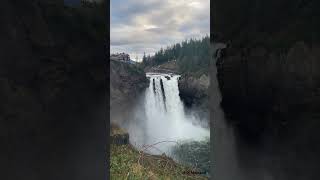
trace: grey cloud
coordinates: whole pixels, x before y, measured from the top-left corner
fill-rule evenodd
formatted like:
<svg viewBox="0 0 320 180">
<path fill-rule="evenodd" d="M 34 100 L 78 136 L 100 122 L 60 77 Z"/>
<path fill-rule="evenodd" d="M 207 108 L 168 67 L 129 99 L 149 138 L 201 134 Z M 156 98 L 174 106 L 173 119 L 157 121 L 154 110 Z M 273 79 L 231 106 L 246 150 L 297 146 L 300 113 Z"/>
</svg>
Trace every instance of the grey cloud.
<svg viewBox="0 0 320 180">
<path fill-rule="evenodd" d="M 193 37 L 197 38 L 209 34 L 210 11 L 209 6 L 210 0 L 178 0 L 174 1 L 168 0 L 150 0 L 146 1 L 138 0 L 111 0 L 111 52 L 116 52 L 123 51 L 133 55 L 134 54 L 138 54 L 140 59 L 143 52 L 152 54 L 161 48 L 181 41 L 187 38 Z M 189 6 L 193 2 L 198 2 L 199 7 Z"/>
</svg>

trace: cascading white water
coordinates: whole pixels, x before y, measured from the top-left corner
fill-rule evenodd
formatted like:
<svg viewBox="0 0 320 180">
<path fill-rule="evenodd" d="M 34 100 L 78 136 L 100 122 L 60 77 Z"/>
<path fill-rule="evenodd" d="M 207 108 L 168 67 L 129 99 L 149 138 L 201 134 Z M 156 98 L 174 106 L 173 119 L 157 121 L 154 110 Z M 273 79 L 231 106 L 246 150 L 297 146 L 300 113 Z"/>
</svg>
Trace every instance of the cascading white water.
<svg viewBox="0 0 320 180">
<path fill-rule="evenodd" d="M 186 116 L 183 103 L 182 102 L 179 95 L 178 82 L 179 75 L 157 74 L 146 74 L 150 81 L 149 87 L 146 90 L 142 105 L 137 108 L 134 119 L 127 128 L 129 132 L 131 143 L 141 148 L 144 145 L 151 145 L 156 143 L 163 142 L 154 146 L 146 150 L 153 154 L 159 154 L 163 153 L 170 154 L 170 150 L 175 144 L 173 141 L 177 142 L 183 140 L 192 140 L 197 141 L 204 140 L 205 138 L 210 136 L 210 131 L 200 126 L 193 124 L 193 117 Z"/>
</svg>

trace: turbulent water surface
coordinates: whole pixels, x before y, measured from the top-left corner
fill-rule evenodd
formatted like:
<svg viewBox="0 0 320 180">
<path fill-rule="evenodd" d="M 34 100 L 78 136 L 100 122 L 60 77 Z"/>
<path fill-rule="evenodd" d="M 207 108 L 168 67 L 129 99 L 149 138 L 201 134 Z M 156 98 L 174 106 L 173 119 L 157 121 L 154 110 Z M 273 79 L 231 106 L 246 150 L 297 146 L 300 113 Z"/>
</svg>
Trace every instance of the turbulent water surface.
<svg viewBox="0 0 320 180">
<path fill-rule="evenodd" d="M 210 133 L 209 128 L 205 128 L 201 127 L 195 116 L 185 114 L 186 110 L 179 96 L 178 81 L 179 75 L 169 74 L 161 74 L 147 73 L 147 77 L 149 78 L 150 82 L 149 86 L 144 93 L 143 97 L 137 106 L 127 126 L 130 136 L 130 142 L 138 148 L 152 154 L 160 154 L 164 153 L 168 155 L 172 154 L 171 152 L 172 148 L 180 142 L 193 141 L 203 141 L 210 138 Z M 153 145 L 146 148 L 142 147 L 146 145 Z"/>
</svg>

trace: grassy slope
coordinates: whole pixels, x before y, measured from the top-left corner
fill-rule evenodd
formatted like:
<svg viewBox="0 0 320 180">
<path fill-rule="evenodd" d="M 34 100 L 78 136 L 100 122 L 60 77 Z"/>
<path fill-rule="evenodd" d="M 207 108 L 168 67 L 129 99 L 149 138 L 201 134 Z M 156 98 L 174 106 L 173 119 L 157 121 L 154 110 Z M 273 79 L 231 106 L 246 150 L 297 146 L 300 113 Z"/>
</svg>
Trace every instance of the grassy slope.
<svg viewBox="0 0 320 180">
<path fill-rule="evenodd" d="M 131 179 L 135 179 L 139 180 L 144 179 L 163 179 L 167 180 L 192 179 L 208 179 L 205 177 L 197 175 L 193 175 L 183 174 L 184 171 L 190 170 L 191 169 L 176 163 L 171 159 L 167 157 L 163 156 L 157 156 L 153 155 L 143 154 L 143 156 L 135 149 L 130 145 L 111 145 L 110 168 L 111 180 Z M 140 158 L 139 162 L 139 156 L 144 158 Z"/>
</svg>

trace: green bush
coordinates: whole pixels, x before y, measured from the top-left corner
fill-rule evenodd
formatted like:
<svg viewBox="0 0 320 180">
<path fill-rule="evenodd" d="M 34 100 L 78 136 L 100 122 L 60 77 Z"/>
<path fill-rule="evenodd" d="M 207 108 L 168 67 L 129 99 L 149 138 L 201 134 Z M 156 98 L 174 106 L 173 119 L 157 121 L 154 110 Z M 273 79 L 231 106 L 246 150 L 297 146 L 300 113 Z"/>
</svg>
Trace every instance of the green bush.
<svg viewBox="0 0 320 180">
<path fill-rule="evenodd" d="M 209 175 L 210 167 L 210 139 L 208 138 L 202 141 L 182 141 L 180 142 L 173 148 L 172 153 L 173 157 L 178 160 L 178 162 L 195 168 L 208 173 Z"/>
</svg>

